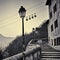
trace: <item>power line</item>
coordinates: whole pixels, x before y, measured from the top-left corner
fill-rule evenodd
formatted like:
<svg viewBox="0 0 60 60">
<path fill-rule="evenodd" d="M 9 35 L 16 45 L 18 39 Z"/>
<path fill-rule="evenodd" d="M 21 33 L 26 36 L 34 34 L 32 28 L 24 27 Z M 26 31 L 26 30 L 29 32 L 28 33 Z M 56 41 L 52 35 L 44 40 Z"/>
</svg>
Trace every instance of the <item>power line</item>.
<svg viewBox="0 0 60 60">
<path fill-rule="evenodd" d="M 45 3 L 44 2 L 37 4 L 32 6 L 32 7 L 28 8 L 27 11 L 31 10 L 32 8 L 33 10 L 33 7 L 36 8 L 36 6 L 41 6 L 39 5 Z M 0 20 L 1 21 L 8 19 L 11 17 L 13 17 L 18 13 L 15 13 L 15 14 L 4 19 Z M 32 12 L 34 10 L 30 11 Z"/>
<path fill-rule="evenodd" d="M 45 3 L 44 2 L 44 1 L 40 3 L 38 3 L 27 9 L 29 11 L 30 10 L 36 8 L 36 7 L 41 5 L 42 6 L 41 4 Z M 33 8 L 33 7 L 34 7 L 34 8 Z"/>
<path fill-rule="evenodd" d="M 39 12 L 34 12 L 36 13 L 40 12 L 38 11 Z M 16 20 L 18 18 L 17 16 Z M 39 10 L 40 10 L 40 9 L 39 8 Z M 8 22 L 7 21 L 7 23 L 8 23 Z"/>
<path fill-rule="evenodd" d="M 5 24 L 2 26 L 0 25 L 2 27 L 8 26 L 10 23 L 9 22 L 6 22 L 6 23 L 9 23 L 9 24 Z M 11 22 L 12 24 L 13 22 Z M 17 19 L 18 17 L 16 18 Z M 15 21 L 14 21 L 15 22 Z"/>
<path fill-rule="evenodd" d="M 9 19 L 9 18 L 11 19 L 12 17 L 15 17 L 17 13 L 16 13 L 10 16 L 0 20 L 1 23 L 3 20 L 6 21 L 6 19 Z M 10 18 L 11 17 L 11 18 Z"/>
<path fill-rule="evenodd" d="M 28 16 L 26 16 L 27 21 L 28 20 L 31 20 L 32 15 L 34 19 L 34 16 L 37 16 L 37 13 L 41 14 L 39 12 L 40 9 L 41 10 L 42 7 L 39 9 L 35 8 L 37 9 L 34 10 L 38 10 L 37 12 L 33 13 L 33 16 L 32 14 Z"/>
<path fill-rule="evenodd" d="M 36 13 L 40 12 L 38 11 L 36 12 L 34 13 Z M 16 20 L 18 18 L 17 16 Z M 39 8 L 39 10 L 40 10 L 40 9 Z M 30 16 L 30 15 L 29 14 L 29 16 Z M 8 23 L 8 22 L 7 21 L 7 23 Z"/>
<path fill-rule="evenodd" d="M 33 6 L 31 6 L 33 7 L 38 5 L 39 6 L 40 4 L 37 4 Z M 7 26 L 8 25 L 11 23 L 4 25 L 3 27 Z M 14 15 L 13 16 L 10 16 L 10 17 L 13 17 Z M 41 6 L 43 6 L 41 5 Z M 30 8 L 31 9 L 31 7 Z M 42 4 L 42 3 L 41 3 Z M 36 8 L 36 7 L 35 8 Z M 29 9 L 28 9 L 29 10 Z M 9 17 L 8 17 L 9 18 Z M 8 22 L 7 23 L 8 23 Z M 13 22 L 12 22 L 13 23 Z"/>
<path fill-rule="evenodd" d="M 3 28 L 12 24 L 16 23 L 18 20 L 15 21 L 10 23 L 9 23 L 0 27 L 1 28 Z"/>
<path fill-rule="evenodd" d="M 8 23 L 9 20 L 11 21 L 12 19 L 10 18 L 8 21 L 8 19 L 1 22 L 3 23 L 0 23 L 0 25 L 6 23 Z M 17 16 L 15 19 L 14 17 L 14 20 L 18 18 Z"/>
<path fill-rule="evenodd" d="M 33 10 L 35 11 L 37 10 L 41 10 L 42 7 L 41 6 L 37 6 L 40 7 L 40 9 L 37 9 L 37 7 Z M 33 11 L 32 9 L 31 13 Z M 37 13 L 36 11 L 35 13 Z M 38 11 L 38 12 L 39 12 L 40 11 Z M 30 15 L 30 14 L 29 13 L 29 15 Z"/>
<path fill-rule="evenodd" d="M 1 28 L 3 28 L 12 24 L 16 23 L 18 20 L 15 21 L 10 23 L 6 22 L 9 24 L 6 24 L 0 27 Z"/>
</svg>

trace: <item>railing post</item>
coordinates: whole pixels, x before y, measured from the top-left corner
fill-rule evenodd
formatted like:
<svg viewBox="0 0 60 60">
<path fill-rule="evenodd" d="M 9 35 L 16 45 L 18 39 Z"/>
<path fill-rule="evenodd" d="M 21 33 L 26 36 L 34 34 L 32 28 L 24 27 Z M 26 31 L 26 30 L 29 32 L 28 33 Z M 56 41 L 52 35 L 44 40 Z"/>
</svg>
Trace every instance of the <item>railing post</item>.
<svg viewBox="0 0 60 60">
<path fill-rule="evenodd" d="M 34 54 L 32 54 L 33 58 L 33 60 L 34 60 Z"/>
<path fill-rule="evenodd" d="M 23 53 L 23 60 L 26 60 L 25 53 Z"/>
<path fill-rule="evenodd" d="M 38 60 L 41 60 L 41 56 L 42 56 L 41 52 L 41 48 L 39 49 L 40 51 L 38 52 L 40 52 Z"/>
<path fill-rule="evenodd" d="M 39 55 L 37 50 L 37 60 L 39 59 Z"/>
</svg>

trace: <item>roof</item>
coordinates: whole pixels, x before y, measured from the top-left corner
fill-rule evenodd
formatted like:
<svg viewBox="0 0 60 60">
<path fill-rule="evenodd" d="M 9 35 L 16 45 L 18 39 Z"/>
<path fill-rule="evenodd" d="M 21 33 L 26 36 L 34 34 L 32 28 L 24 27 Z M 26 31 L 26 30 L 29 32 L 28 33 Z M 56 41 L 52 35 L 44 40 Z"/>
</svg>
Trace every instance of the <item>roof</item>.
<svg viewBox="0 0 60 60">
<path fill-rule="evenodd" d="M 52 0 L 47 0 L 46 3 L 46 5 L 49 5 L 51 1 Z"/>
</svg>

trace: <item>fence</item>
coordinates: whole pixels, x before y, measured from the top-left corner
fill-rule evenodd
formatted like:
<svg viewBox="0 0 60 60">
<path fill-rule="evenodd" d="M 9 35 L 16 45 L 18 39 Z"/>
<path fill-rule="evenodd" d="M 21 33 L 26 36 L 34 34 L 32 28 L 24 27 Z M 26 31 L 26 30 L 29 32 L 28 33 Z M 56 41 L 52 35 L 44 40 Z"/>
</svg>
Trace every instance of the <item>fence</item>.
<svg viewBox="0 0 60 60">
<path fill-rule="evenodd" d="M 12 56 L 8 58 L 2 60 L 40 60 L 41 58 L 41 48 L 39 47 L 35 47 L 37 48 L 34 48 L 30 50 L 28 50 L 22 53 Z"/>
<path fill-rule="evenodd" d="M 41 48 L 40 47 L 36 47 L 36 48 L 31 49 L 19 54 L 12 56 L 8 58 L 2 60 L 60 60 L 60 52 L 41 52 Z"/>
</svg>

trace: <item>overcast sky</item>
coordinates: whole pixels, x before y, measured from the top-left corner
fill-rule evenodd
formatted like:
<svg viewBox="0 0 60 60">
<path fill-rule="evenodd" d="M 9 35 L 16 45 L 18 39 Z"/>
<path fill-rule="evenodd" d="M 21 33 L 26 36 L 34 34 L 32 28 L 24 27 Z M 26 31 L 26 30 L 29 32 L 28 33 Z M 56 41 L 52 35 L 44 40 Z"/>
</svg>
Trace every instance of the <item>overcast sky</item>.
<svg viewBox="0 0 60 60">
<path fill-rule="evenodd" d="M 30 33 L 31 32 L 33 27 L 37 27 L 41 24 L 43 24 L 41 23 L 49 18 L 48 13 L 48 8 L 45 4 L 46 2 L 46 0 L 0 0 L 0 34 L 2 34 L 6 36 L 13 37 L 15 37 L 22 34 L 22 26 L 21 17 L 20 19 L 18 11 L 20 7 L 20 6 L 24 6 L 26 10 L 26 15 L 27 17 L 32 16 L 32 14 L 36 13 L 37 17 L 28 21 L 25 21 L 25 33 Z"/>
</svg>

